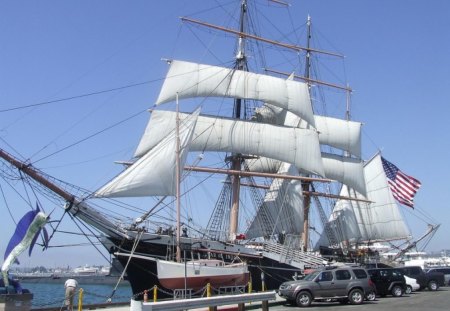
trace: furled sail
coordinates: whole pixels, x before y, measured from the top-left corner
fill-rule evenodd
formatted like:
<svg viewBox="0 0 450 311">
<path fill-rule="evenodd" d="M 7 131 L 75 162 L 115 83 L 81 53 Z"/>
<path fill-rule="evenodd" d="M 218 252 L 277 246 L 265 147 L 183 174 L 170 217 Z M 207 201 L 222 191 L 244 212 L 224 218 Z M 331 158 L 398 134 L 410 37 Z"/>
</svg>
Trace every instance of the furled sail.
<svg viewBox="0 0 450 311">
<path fill-rule="evenodd" d="M 227 97 L 260 100 L 285 109 L 290 111 L 304 120 L 310 125 L 314 126 L 314 119 L 307 84 L 302 82 L 287 80 L 270 76 L 222 67 L 173 60 L 158 98 L 156 104 L 161 104 L 167 102 L 174 101 L 177 95 L 179 99 L 197 97 Z"/>
<path fill-rule="evenodd" d="M 96 192 L 95 197 L 126 197 L 175 195 L 176 187 L 176 158 L 177 154 L 176 149 L 176 133 L 174 124 L 173 130 L 166 135 L 161 137 L 160 141 L 155 146 L 109 183 Z M 180 148 L 180 161 L 182 167 L 187 156 L 199 113 L 199 108 L 194 113 L 184 117 L 180 124 L 179 130 Z"/>
<path fill-rule="evenodd" d="M 256 155 L 279 160 L 293 164 L 301 171 L 323 176 L 323 169 L 317 132 L 315 130 L 294 128 L 265 124 L 249 121 L 203 116 L 199 116 L 190 148 L 191 151 L 215 151 Z M 175 113 L 170 111 L 153 111 L 151 118 L 135 154 L 139 156 L 154 146 L 157 141 L 172 131 L 175 125 Z M 180 114 L 182 120 L 190 114 Z"/>
<path fill-rule="evenodd" d="M 342 231 L 341 241 L 360 242 L 369 242 L 384 241 L 404 239 L 410 237 L 410 233 L 404 221 L 398 206 L 395 201 L 388 185 L 386 176 L 383 169 L 381 161 L 381 155 L 377 155 L 364 166 L 364 171 L 366 183 L 367 197 L 372 203 L 339 200 L 336 204 L 329 223 L 336 228 L 336 232 Z M 340 194 L 346 196 L 351 195 L 362 199 L 362 195 L 344 186 Z M 319 245 L 323 246 L 327 246 L 327 239 L 323 235 L 319 241 Z"/>
</svg>

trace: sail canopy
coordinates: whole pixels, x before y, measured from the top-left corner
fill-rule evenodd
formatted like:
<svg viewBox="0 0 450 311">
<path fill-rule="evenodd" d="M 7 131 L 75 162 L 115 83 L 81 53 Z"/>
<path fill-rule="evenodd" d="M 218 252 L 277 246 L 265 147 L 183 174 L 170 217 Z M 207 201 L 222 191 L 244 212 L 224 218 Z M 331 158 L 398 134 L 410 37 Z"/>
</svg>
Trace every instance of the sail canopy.
<svg viewBox="0 0 450 311">
<path fill-rule="evenodd" d="M 361 158 L 361 131 L 362 123 L 354 121 L 340 119 L 326 116 L 314 115 L 314 119 L 315 127 L 319 133 L 319 140 L 321 144 L 326 145 L 343 150 L 358 158 Z M 309 124 L 303 124 L 299 118 L 288 111 L 284 109 L 265 103 L 262 107 L 258 108 L 255 115 L 255 119 L 260 122 L 303 128 L 307 128 Z"/>
<path fill-rule="evenodd" d="M 363 162 L 359 159 L 343 156 L 323 152 L 321 153 L 322 157 L 323 165 L 325 172 L 325 177 L 339 181 L 348 186 L 354 189 L 359 192 L 362 196 L 366 196 L 366 186 L 363 166 Z"/>
<path fill-rule="evenodd" d="M 249 239 L 265 236 L 269 233 L 269 235 L 284 233 L 298 235 L 302 234 L 303 228 L 303 198 L 301 181 L 297 180 L 281 179 L 274 179 L 271 184 L 270 189 L 266 192 L 263 205 L 259 206 L 256 214 L 254 218 L 246 232 L 246 237 Z M 287 163 L 281 163 L 281 167 L 277 170 L 279 174 L 299 175 L 295 167 Z M 272 220 L 268 223 L 267 219 Z"/>
<path fill-rule="evenodd" d="M 363 168 L 363 164 L 361 160 L 354 158 L 336 155 L 323 152 L 321 154 L 321 158 L 324 170 L 324 177 L 340 182 L 354 189 L 357 189 L 359 193 L 366 195 L 365 182 Z M 257 159 L 248 159 L 245 161 L 247 166 L 250 171 L 255 172 L 276 173 L 283 163 L 277 160 L 263 157 Z"/>
<path fill-rule="evenodd" d="M 225 97 L 260 100 L 288 110 L 298 116 L 314 127 L 314 118 L 307 84 L 302 82 L 288 80 L 250 72 L 222 67 L 200 64 L 189 62 L 173 60 L 163 85 L 156 103 L 157 105 L 175 100 L 177 95 L 179 99 L 198 97 Z"/>
<path fill-rule="evenodd" d="M 104 186 L 95 193 L 95 197 L 129 197 L 175 195 L 176 187 L 176 159 L 177 155 L 176 144 L 176 131 L 172 131 L 165 136 L 163 136 L 155 146 L 109 183 Z M 181 170 L 187 156 L 189 149 L 189 145 L 193 135 L 200 109 L 197 109 L 194 113 L 184 118 L 180 123 L 179 129 L 180 149 L 180 155 Z"/>
<path fill-rule="evenodd" d="M 212 151 L 249 154 L 271 158 L 294 164 L 299 170 L 323 176 L 324 172 L 322 165 L 318 135 L 315 130 L 285 127 L 248 121 L 206 116 L 198 116 L 197 123 L 189 151 Z M 135 154 L 139 157 L 154 146 L 158 140 L 172 132 L 175 126 L 175 113 L 170 111 L 158 111 L 152 111 L 151 118 Z M 180 118 L 184 120 L 189 114 L 180 113 Z"/>
<path fill-rule="evenodd" d="M 410 237 L 410 232 L 403 219 L 403 217 L 388 185 L 387 179 L 382 166 L 381 155 L 378 154 L 364 166 L 364 171 L 366 183 L 367 197 L 373 203 L 343 200 L 339 200 L 335 206 L 330 221 L 330 225 L 334 226 L 337 232 L 341 232 L 341 241 L 358 242 L 372 242 L 405 239 Z M 343 187 L 341 191 L 341 195 L 348 196 L 355 196 L 360 199 L 364 197 L 354 190 Z M 322 246 L 327 246 L 327 239 L 323 234 L 318 244 Z"/>
<path fill-rule="evenodd" d="M 314 115 L 316 127 L 319 133 L 319 139 L 320 143 L 334 147 L 348 152 L 358 158 L 361 158 L 361 122 L 350 121 L 334 118 Z"/>
</svg>

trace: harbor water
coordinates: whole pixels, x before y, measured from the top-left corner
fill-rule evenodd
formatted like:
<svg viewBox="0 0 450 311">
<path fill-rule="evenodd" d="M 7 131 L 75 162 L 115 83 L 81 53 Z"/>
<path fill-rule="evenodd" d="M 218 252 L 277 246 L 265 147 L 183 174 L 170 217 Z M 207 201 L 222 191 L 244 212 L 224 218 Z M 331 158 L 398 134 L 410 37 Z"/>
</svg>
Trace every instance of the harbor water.
<svg viewBox="0 0 450 311">
<path fill-rule="evenodd" d="M 60 307 L 64 305 L 64 297 L 65 293 L 64 284 L 58 283 L 35 283 L 21 282 L 22 287 L 27 289 L 34 294 L 32 305 L 32 309 L 52 307 Z M 108 299 L 111 295 L 115 287 L 115 284 L 81 284 L 78 289 L 83 288 L 83 304 L 101 304 L 106 303 Z M 132 296 L 131 288 L 127 282 L 119 285 L 111 299 L 111 302 L 117 303 L 118 302 L 129 302 Z M 75 299 L 78 300 L 78 294 Z"/>
</svg>

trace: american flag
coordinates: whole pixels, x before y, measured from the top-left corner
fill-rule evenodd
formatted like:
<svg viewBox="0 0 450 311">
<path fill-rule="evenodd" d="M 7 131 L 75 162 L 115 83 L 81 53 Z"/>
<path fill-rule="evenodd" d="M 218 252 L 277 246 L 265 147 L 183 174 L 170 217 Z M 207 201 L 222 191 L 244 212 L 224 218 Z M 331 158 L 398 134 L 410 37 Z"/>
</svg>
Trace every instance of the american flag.
<svg viewBox="0 0 450 311">
<path fill-rule="evenodd" d="M 383 168 L 387 177 L 390 188 L 395 199 L 400 203 L 408 206 L 414 209 L 414 201 L 413 203 L 414 196 L 421 185 L 420 181 L 410 176 L 405 174 L 398 169 L 399 168 L 382 157 L 381 156 Z"/>
</svg>

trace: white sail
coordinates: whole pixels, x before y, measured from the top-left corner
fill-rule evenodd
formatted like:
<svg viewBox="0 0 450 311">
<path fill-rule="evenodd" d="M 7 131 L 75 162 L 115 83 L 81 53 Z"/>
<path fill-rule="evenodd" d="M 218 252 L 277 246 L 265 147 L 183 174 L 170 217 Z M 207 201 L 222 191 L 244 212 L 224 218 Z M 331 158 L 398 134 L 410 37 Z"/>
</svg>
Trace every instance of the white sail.
<svg viewBox="0 0 450 311">
<path fill-rule="evenodd" d="M 314 119 L 307 84 L 302 82 L 294 81 L 238 70 L 221 67 L 174 60 L 171 63 L 170 68 L 156 103 L 157 105 L 175 100 L 177 93 L 179 99 L 197 97 L 227 97 L 260 100 L 288 110 L 297 115 L 314 127 Z"/>
<path fill-rule="evenodd" d="M 354 189 L 357 189 L 359 193 L 364 194 L 366 193 L 363 168 L 363 164 L 361 160 L 354 158 L 336 155 L 322 152 L 321 155 L 325 174 L 324 177 L 338 181 Z M 283 163 L 275 159 L 261 158 L 258 159 L 254 159 L 246 160 L 246 164 L 250 171 L 257 172 L 276 173 Z"/>
<path fill-rule="evenodd" d="M 247 169 L 252 172 L 272 173 L 273 174 L 277 173 L 281 166 L 283 162 L 273 159 L 262 157 L 254 159 L 246 159 L 245 162 Z"/>
<path fill-rule="evenodd" d="M 269 233 L 270 235 L 284 232 L 286 233 L 300 235 L 303 230 L 303 198 L 301 181 L 297 180 L 281 179 L 274 179 L 269 189 L 266 193 L 264 200 L 264 206 L 260 206 L 252 222 L 246 232 L 246 237 L 249 239 L 265 236 Z M 298 175 L 298 171 L 291 165 L 287 163 L 282 163 L 280 169 L 276 170 L 281 174 Z M 267 223 L 266 219 L 270 219 L 270 223 Z"/>
<path fill-rule="evenodd" d="M 319 140 L 321 144 L 326 145 L 343 150 L 358 158 L 361 158 L 361 132 L 362 122 L 349 121 L 325 116 L 314 115 L 314 119 L 315 127 L 319 133 Z M 287 111 L 269 104 L 265 104 L 257 110 L 255 119 L 259 122 L 304 128 L 308 126 L 307 124 L 303 124 L 298 117 Z"/>
<path fill-rule="evenodd" d="M 323 165 L 325 172 L 325 177 L 342 182 L 344 184 L 356 190 L 365 197 L 366 191 L 366 186 L 363 166 L 363 162 L 359 159 L 322 152 L 322 157 Z"/>
<path fill-rule="evenodd" d="M 162 138 L 159 143 L 109 183 L 104 186 L 94 194 L 97 197 L 129 197 L 175 195 L 176 187 L 176 158 L 177 154 L 176 149 L 176 133 L 173 131 Z M 184 118 L 180 123 L 179 133 L 180 145 L 180 163 L 183 165 L 189 150 L 189 145 L 193 135 L 199 113 L 199 109 L 192 114 Z"/>
<path fill-rule="evenodd" d="M 343 240 L 363 242 L 387 241 L 392 240 L 405 239 L 410 237 L 410 232 L 404 221 L 401 213 L 388 185 L 386 176 L 383 169 L 381 161 L 381 156 L 377 155 L 364 166 L 367 194 L 367 199 L 374 203 L 368 203 L 353 201 L 338 201 L 333 211 L 332 220 L 335 226 L 340 226 L 346 228 L 345 236 L 340 237 Z M 361 194 L 355 192 L 354 190 L 350 189 L 350 195 L 362 198 Z M 347 196 L 349 191 L 344 186 L 340 194 Z M 326 239 L 322 239 L 322 243 Z"/>
<path fill-rule="evenodd" d="M 203 116 L 199 116 L 190 148 L 191 151 L 209 151 L 230 152 L 255 155 L 276 159 L 295 165 L 299 170 L 323 176 L 323 172 L 318 135 L 315 130 L 294 128 L 265 124 L 249 121 Z M 172 131 L 175 125 L 175 113 L 170 111 L 153 111 L 150 120 L 136 152 L 137 157 L 154 146 L 157 141 Z M 190 114 L 180 114 L 181 119 L 185 118 Z"/>
<path fill-rule="evenodd" d="M 314 115 L 316 127 L 319 133 L 319 139 L 320 143 L 334 147 L 348 152 L 358 158 L 361 158 L 361 128 L 362 124 L 359 122 L 343 120 L 335 118 Z"/>
</svg>

